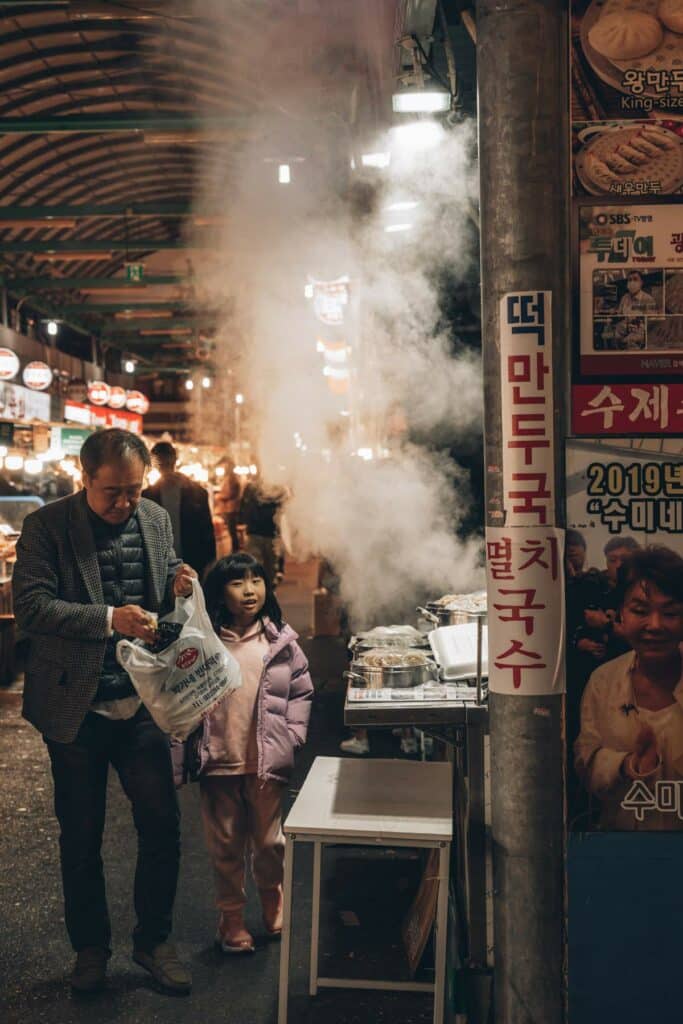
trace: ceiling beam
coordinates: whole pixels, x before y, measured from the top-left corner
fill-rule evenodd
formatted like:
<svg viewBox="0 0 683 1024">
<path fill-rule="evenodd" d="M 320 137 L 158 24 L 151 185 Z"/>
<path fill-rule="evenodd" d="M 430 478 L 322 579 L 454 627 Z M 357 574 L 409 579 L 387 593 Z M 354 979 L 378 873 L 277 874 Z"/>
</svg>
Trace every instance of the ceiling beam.
<svg viewBox="0 0 683 1024">
<path fill-rule="evenodd" d="M 145 278 L 140 282 L 108 276 L 100 277 L 89 277 L 55 278 L 46 276 L 17 278 L 5 277 L 5 282 L 9 290 L 14 294 L 22 294 L 26 292 L 39 291 L 75 290 L 84 291 L 91 289 L 102 290 L 108 288 L 112 290 L 128 289 L 142 291 L 148 287 L 175 285 L 187 285 L 191 283 L 191 279 L 179 275 L 169 274 L 167 275 L 151 275 Z"/>
<path fill-rule="evenodd" d="M 177 113 L 117 112 L 98 114 L 76 114 L 59 116 L 29 115 L 22 117 L 0 117 L 0 134 L 56 134 L 122 132 L 146 132 L 168 135 L 190 133 L 200 136 L 244 126 L 246 119 L 243 115 L 207 115 L 201 118 L 193 115 Z"/>
<path fill-rule="evenodd" d="M 75 252 L 104 252 L 117 251 L 130 252 L 195 249 L 208 248 L 210 243 L 195 242 L 189 243 L 182 240 L 131 238 L 127 239 L 86 239 L 26 240 L 0 241 L 0 253 L 44 253 L 51 254 Z"/>
<path fill-rule="evenodd" d="M 0 206 L 0 221 L 47 221 L 51 218 L 79 219 L 84 218 L 115 218 L 128 216 L 161 218 L 186 216 L 192 213 L 198 217 L 209 216 L 220 216 L 215 211 L 203 213 L 194 209 L 189 202 L 158 202 L 138 203 L 133 202 L 126 204 L 98 204 L 86 203 L 77 205 L 59 204 L 44 206 L 30 205 L 18 205 Z M 43 226 L 49 227 L 47 223 Z"/>
<path fill-rule="evenodd" d="M 212 318 L 204 312 L 199 312 L 193 316 L 186 315 L 182 318 L 173 317 L 160 319 L 142 318 L 132 318 L 128 320 L 116 320 L 111 325 L 112 333 L 135 333 L 139 331 L 154 331 L 164 335 L 172 335 L 176 329 L 191 330 L 198 329 L 209 324 Z M 87 312 L 88 307 L 84 305 L 81 309 L 82 315 Z"/>
<path fill-rule="evenodd" d="M 186 315 L 194 312 L 193 308 L 188 306 L 187 301 L 182 299 L 169 299 L 165 301 L 145 301 L 143 296 L 138 304 L 127 302 L 95 302 L 85 301 L 78 304 L 67 304 L 59 307 L 67 313 L 73 313 L 86 315 L 92 313 L 97 315 L 130 312 L 131 316 L 117 319 L 117 323 L 127 323 L 135 320 L 137 314 L 141 311 L 147 311 L 158 312 L 174 310 L 180 311 Z"/>
</svg>

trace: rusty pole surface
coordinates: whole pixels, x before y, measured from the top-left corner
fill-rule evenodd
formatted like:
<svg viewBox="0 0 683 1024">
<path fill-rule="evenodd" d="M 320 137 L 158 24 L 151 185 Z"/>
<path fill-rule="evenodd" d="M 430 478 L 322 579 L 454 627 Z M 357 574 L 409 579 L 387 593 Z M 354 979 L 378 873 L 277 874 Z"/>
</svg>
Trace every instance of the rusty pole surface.
<svg viewBox="0 0 683 1024">
<path fill-rule="evenodd" d="M 481 204 L 482 321 L 485 409 L 486 525 L 500 527 L 504 501 L 501 470 L 504 437 L 502 420 L 499 303 L 505 293 L 535 289 L 552 293 L 552 346 L 555 394 L 555 525 L 564 526 L 564 475 L 562 444 L 564 435 L 570 335 L 568 5 L 557 0 L 477 0 L 477 47 Z M 492 827 L 494 870 L 494 1024 L 561 1024 L 565 1015 L 564 926 L 564 804 L 563 695 L 535 697 L 491 693 L 490 700 Z"/>
</svg>

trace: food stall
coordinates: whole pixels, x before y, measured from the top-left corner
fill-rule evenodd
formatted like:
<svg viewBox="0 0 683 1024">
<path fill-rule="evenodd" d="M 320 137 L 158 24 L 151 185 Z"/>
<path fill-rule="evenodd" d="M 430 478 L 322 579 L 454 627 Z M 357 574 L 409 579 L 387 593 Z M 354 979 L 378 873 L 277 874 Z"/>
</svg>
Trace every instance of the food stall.
<svg viewBox="0 0 683 1024">
<path fill-rule="evenodd" d="M 344 714 L 345 724 L 352 727 L 385 728 L 417 727 L 442 745 L 444 759 L 453 762 L 454 848 L 452 908 L 457 916 L 458 962 L 469 969 L 485 969 L 488 962 L 490 914 L 487 879 L 486 790 L 488 743 L 486 595 L 484 591 L 466 595 L 446 595 L 418 610 L 417 627 L 406 625 L 379 627 L 351 638 L 351 665 L 345 675 L 347 684 Z"/>
</svg>

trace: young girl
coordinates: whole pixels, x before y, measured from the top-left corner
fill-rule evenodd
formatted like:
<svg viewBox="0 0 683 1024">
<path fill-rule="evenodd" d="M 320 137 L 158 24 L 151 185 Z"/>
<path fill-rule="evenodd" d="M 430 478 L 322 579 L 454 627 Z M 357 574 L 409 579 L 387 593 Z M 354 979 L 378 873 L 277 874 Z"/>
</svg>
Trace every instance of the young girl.
<svg viewBox="0 0 683 1024">
<path fill-rule="evenodd" d="M 217 633 L 241 666 L 242 685 L 205 720 L 200 781 L 202 815 L 207 844 L 213 864 L 219 911 L 217 942 L 225 953 L 253 953 L 255 941 L 244 924 L 245 890 L 245 855 L 249 852 L 253 876 L 260 893 L 265 929 L 270 936 L 279 936 L 282 926 L 282 890 L 284 847 L 281 811 L 282 792 L 292 770 L 295 750 L 305 742 L 313 692 L 307 661 L 297 642 L 297 634 L 283 622 L 281 610 L 263 568 L 250 554 L 240 553 L 219 560 L 204 581 L 207 607 Z"/>
</svg>

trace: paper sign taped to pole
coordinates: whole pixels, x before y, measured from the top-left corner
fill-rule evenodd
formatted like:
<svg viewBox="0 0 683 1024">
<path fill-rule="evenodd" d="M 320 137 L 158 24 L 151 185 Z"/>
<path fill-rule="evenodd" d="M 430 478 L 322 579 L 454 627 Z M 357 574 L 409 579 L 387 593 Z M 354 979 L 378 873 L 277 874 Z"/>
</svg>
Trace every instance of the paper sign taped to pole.
<svg viewBox="0 0 683 1024">
<path fill-rule="evenodd" d="M 554 527 L 520 528 L 493 527 L 486 530 L 486 560 L 488 607 L 488 666 L 490 691 L 524 696 L 557 694 L 565 691 L 564 652 L 565 642 L 564 561 L 564 531 Z"/>
</svg>

